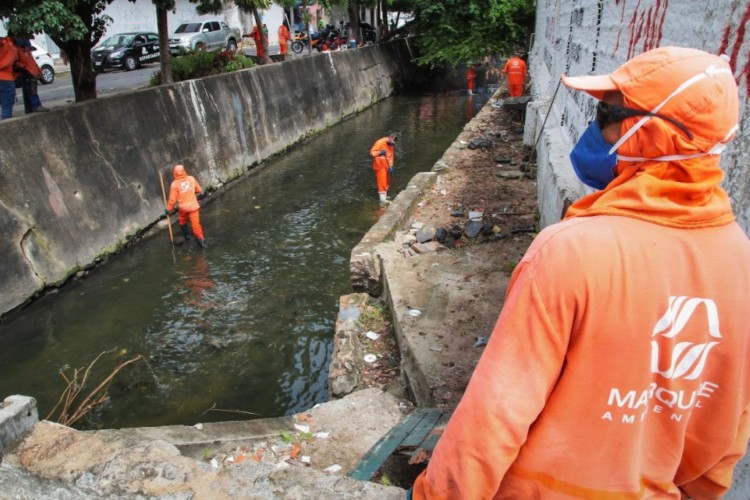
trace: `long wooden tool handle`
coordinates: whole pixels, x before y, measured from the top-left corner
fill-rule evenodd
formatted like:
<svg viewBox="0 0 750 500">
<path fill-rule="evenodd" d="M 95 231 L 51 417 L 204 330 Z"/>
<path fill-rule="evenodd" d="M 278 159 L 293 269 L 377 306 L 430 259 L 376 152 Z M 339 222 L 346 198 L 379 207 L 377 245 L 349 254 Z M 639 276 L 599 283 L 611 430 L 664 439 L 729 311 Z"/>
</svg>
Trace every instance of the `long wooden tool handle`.
<svg viewBox="0 0 750 500">
<path fill-rule="evenodd" d="M 167 201 L 162 173 L 159 170 L 159 175 L 160 179 L 161 187 L 165 209 L 167 208 Z M 174 246 L 174 241 L 171 224 L 171 219 L 169 214 L 167 212 L 168 227 L 170 239 L 171 244 Z"/>
</svg>

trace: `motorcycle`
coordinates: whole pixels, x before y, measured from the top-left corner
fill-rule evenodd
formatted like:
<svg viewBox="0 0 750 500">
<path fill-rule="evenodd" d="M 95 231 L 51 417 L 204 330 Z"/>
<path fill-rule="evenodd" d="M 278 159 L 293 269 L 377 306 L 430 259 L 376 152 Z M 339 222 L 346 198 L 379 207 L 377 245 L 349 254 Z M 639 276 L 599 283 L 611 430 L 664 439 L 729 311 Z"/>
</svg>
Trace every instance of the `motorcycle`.
<svg viewBox="0 0 750 500">
<path fill-rule="evenodd" d="M 296 54 L 300 54 L 310 43 L 309 39 L 306 33 L 302 32 L 295 32 L 295 36 L 291 45 L 292 51 Z M 323 48 L 324 37 L 322 36 L 322 32 L 311 32 L 312 44 L 312 48 L 320 52 Z"/>
<path fill-rule="evenodd" d="M 374 43 L 376 39 L 377 35 L 376 31 L 374 27 L 368 23 L 364 22 L 360 22 L 359 27 L 362 33 L 362 40 L 365 44 L 369 42 Z M 346 22 L 343 26 L 341 30 L 343 36 L 348 39 L 348 35 L 350 26 L 350 23 Z M 356 37 L 355 37 L 358 41 L 360 40 Z"/>
</svg>

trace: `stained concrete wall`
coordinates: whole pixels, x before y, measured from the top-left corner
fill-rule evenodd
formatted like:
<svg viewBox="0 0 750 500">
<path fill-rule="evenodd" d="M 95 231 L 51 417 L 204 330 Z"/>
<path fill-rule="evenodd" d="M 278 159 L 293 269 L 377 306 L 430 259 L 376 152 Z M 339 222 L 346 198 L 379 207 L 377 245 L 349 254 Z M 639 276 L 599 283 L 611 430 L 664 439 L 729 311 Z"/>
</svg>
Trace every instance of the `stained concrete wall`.
<svg viewBox="0 0 750 500">
<path fill-rule="evenodd" d="M 699 48 L 715 54 L 727 53 L 740 89 L 741 101 L 740 133 L 723 155 L 721 164 L 726 173 L 724 186 L 732 199 L 740 224 L 750 234 L 750 169 L 746 168 L 750 160 L 750 136 L 746 132 L 750 123 L 750 104 L 747 98 L 750 76 L 750 35 L 746 34 L 750 17 L 750 0 L 726 0 L 670 2 L 662 0 L 539 0 L 537 7 L 535 41 L 530 56 L 530 73 L 533 77 L 532 96 L 535 103 L 527 114 L 527 144 L 535 143 L 548 110 L 550 114 L 538 144 L 540 209 L 544 226 L 558 221 L 566 202 L 580 197 L 589 191 L 576 179 L 568 158 L 568 153 L 595 113 L 595 101 L 581 92 L 571 92 L 561 85 L 550 110 L 549 105 L 555 93 L 561 75 L 607 74 L 633 56 L 656 47 L 672 45 Z"/>
<path fill-rule="evenodd" d="M 173 164 L 183 163 L 205 188 L 218 187 L 247 171 L 249 167 L 284 149 L 309 134 L 322 129 L 392 94 L 397 87 L 406 84 L 415 74 L 408 39 L 387 44 L 371 46 L 355 50 L 332 52 L 233 73 L 128 93 L 81 103 L 47 113 L 4 121 L 0 126 L 0 269 L 0 314 L 6 313 L 46 287 L 59 284 L 80 269 L 92 265 L 101 255 L 114 251 L 158 219 L 164 211 L 158 173 L 169 183 Z"/>
</svg>

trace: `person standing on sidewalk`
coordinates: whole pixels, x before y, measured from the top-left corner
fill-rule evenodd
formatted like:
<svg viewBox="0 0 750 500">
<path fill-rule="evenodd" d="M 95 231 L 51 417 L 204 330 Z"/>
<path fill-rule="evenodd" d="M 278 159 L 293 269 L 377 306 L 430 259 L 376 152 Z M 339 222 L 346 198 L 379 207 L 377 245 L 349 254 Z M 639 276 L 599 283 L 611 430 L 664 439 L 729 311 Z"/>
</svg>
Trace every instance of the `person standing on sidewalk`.
<svg viewBox="0 0 750 500">
<path fill-rule="evenodd" d="M 188 221 L 190 221 L 193 233 L 201 247 L 206 248 L 203 229 L 200 223 L 200 205 L 196 196 L 202 192 L 202 188 L 194 177 L 188 175 L 183 165 L 179 164 L 173 168 L 173 175 L 174 179 L 170 187 L 170 194 L 164 214 L 169 214 L 176 206 L 178 211 L 179 224 L 186 241 L 190 238 L 187 226 Z"/>
<path fill-rule="evenodd" d="M 50 110 L 43 107 L 37 91 L 38 81 L 41 71 L 33 56 L 31 43 L 27 37 L 23 36 L 13 36 L 14 42 L 18 48 L 19 54 L 19 58 L 23 63 L 25 69 L 21 69 L 17 74 L 16 84 L 20 83 L 22 91 L 25 113 L 28 114 L 35 112 L 46 112 Z"/>
<path fill-rule="evenodd" d="M 619 498 L 719 499 L 730 487 L 736 462 L 746 453 L 750 428 L 750 242 L 735 219 L 728 196 L 722 188 L 721 153 L 738 132 L 739 102 L 737 83 L 727 58 L 690 48 L 663 47 L 638 55 L 608 75 L 561 78 L 569 89 L 584 91 L 599 101 L 595 117 L 570 153 L 573 169 L 582 182 L 598 190 L 572 204 L 563 221 L 541 230 L 510 278 L 502 311 L 483 355 L 424 472 L 417 479 L 411 492 L 413 499 Z"/>
<path fill-rule="evenodd" d="M 290 33 L 287 24 L 286 19 L 278 29 L 278 40 L 280 52 L 280 58 L 282 61 L 286 60 L 286 56 L 288 52 L 288 43 L 291 39 Z"/>
<path fill-rule="evenodd" d="M 373 145 L 370 151 L 370 156 L 373 157 L 372 169 L 375 170 L 377 187 L 380 203 L 387 203 L 387 193 L 390 183 L 390 175 L 394 170 L 394 147 L 397 137 L 397 133 L 390 133 L 388 136 L 378 139 Z"/>
<path fill-rule="evenodd" d="M 11 118 L 16 96 L 15 73 L 15 68 L 19 59 L 19 55 L 17 47 L 10 37 L 0 37 L 0 95 L 1 119 Z"/>
</svg>

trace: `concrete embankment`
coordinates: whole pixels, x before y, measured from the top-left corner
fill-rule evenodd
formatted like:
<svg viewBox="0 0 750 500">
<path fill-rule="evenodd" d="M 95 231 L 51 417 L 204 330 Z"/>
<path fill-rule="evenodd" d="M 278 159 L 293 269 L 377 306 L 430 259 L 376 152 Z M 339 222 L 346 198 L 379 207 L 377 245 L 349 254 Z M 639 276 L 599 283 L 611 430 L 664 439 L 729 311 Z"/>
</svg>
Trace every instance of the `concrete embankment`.
<svg viewBox="0 0 750 500">
<path fill-rule="evenodd" d="M 215 189 L 236 178 L 261 161 L 293 145 L 297 141 L 387 97 L 416 76 L 408 39 L 354 50 L 327 53 L 224 75 L 131 92 L 3 122 L 0 143 L 2 155 L 0 198 L 0 225 L 3 229 L 0 251 L 4 264 L 0 273 L 0 315 L 9 312 L 46 288 L 54 286 L 123 246 L 159 219 L 164 208 L 158 174 L 171 181 L 171 167 L 180 162 L 208 189 Z"/>
</svg>

